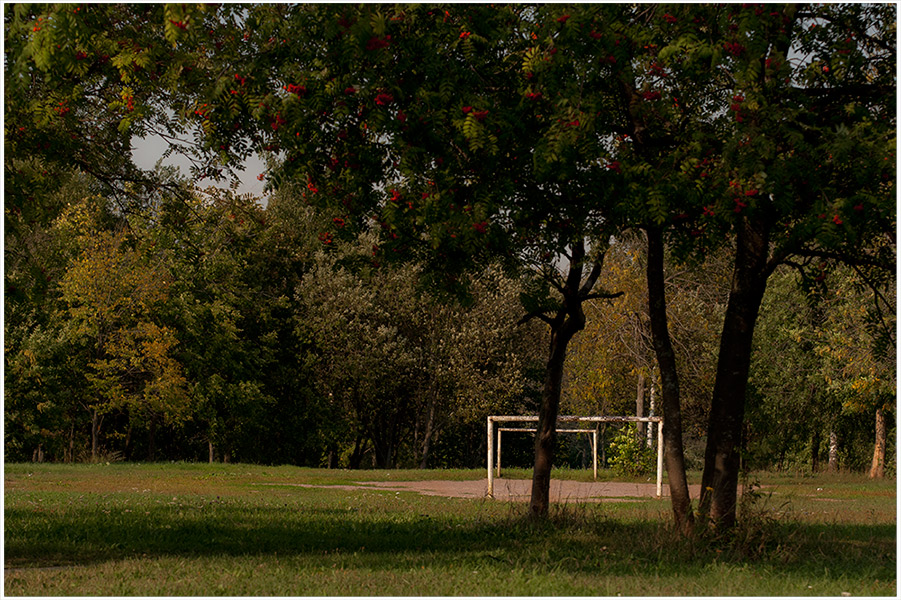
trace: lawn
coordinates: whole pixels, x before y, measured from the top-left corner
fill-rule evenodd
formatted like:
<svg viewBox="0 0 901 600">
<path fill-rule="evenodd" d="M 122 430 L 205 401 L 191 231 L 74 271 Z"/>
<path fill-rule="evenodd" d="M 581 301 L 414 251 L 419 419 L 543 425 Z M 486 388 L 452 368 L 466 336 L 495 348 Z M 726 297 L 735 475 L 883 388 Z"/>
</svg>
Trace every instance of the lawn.
<svg viewBox="0 0 901 600">
<path fill-rule="evenodd" d="M 347 485 L 360 481 L 464 480 L 485 478 L 485 471 L 343 471 L 239 465 L 113 463 L 92 465 L 5 465 L 5 595 L 61 595 L 313 595 L 570 595 L 577 596 L 756 595 L 895 595 L 896 585 L 896 482 L 873 482 L 856 475 L 793 477 L 759 474 L 762 486 L 745 505 L 743 526 L 719 539 L 680 540 L 670 530 L 669 502 L 653 498 L 555 506 L 550 521 L 536 525 L 524 517 L 525 505 L 486 499 L 455 499 L 368 488 L 306 488 L 296 484 Z M 505 476 L 527 476 L 527 472 L 509 471 Z"/>
</svg>

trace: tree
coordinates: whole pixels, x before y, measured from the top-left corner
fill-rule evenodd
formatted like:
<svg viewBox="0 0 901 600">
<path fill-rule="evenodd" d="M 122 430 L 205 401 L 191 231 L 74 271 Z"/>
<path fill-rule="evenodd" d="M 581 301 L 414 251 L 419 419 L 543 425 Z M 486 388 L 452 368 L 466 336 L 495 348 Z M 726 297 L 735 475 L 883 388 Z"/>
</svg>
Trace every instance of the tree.
<svg viewBox="0 0 901 600">
<path fill-rule="evenodd" d="M 608 254 L 606 271 L 601 282 L 604 288 L 625 291 L 624 296 L 586 309 L 588 320 L 585 331 L 573 348 L 574 355 L 567 369 L 567 406 L 591 405 L 586 410 L 608 414 L 631 414 L 633 402 L 624 400 L 637 393 L 635 411 L 641 405 L 646 415 L 651 384 L 657 385 L 658 372 L 651 337 L 646 270 L 646 240 L 640 231 L 620 235 Z M 700 264 L 679 264 L 670 254 L 665 261 L 665 288 L 668 301 L 667 313 L 682 391 L 680 395 L 686 441 L 700 439 L 706 424 L 707 406 L 714 378 L 717 333 L 728 292 L 728 282 L 725 267 L 729 257 L 724 253 L 713 253 Z M 660 414 L 658 403 L 655 414 Z"/>
<path fill-rule="evenodd" d="M 167 108 L 169 99 L 164 92 L 182 67 L 180 52 L 166 43 L 161 19 L 173 10 L 160 5 L 139 7 L 123 4 L 63 6 L 18 3 L 4 6 L 5 43 L 4 86 L 6 206 L 31 218 L 56 216 L 52 206 L 45 205 L 43 189 L 56 187 L 60 173 L 75 171 L 93 176 L 93 183 L 124 210 L 143 196 L 167 184 L 135 166 L 131 156 L 132 137 L 158 133 L 175 147 L 180 145 Z"/>
<path fill-rule="evenodd" d="M 878 466 L 885 438 L 879 439 L 878 428 L 879 411 L 894 412 L 894 311 L 890 294 L 868 287 L 850 267 L 813 261 L 809 269 L 784 266 L 773 275 L 764 300 L 752 368 L 748 447 L 756 464 L 764 466 L 774 464 L 782 468 L 809 458 L 811 470 L 817 471 L 821 451 L 827 439 L 839 433 L 848 441 L 843 453 L 849 464 L 864 464 L 867 452 Z M 859 414 L 877 416 L 877 443 L 866 448 L 851 441 L 858 438 L 861 424 L 868 430 L 867 442 L 872 442 L 872 421 L 861 421 Z"/>
<path fill-rule="evenodd" d="M 181 366 L 171 355 L 177 341 L 172 330 L 155 322 L 156 308 L 167 299 L 168 281 L 165 274 L 134 249 L 128 248 L 125 231 L 110 233 L 101 230 L 84 240 L 85 246 L 80 257 L 69 268 L 60 283 L 63 298 L 69 306 L 69 315 L 78 336 L 84 338 L 90 354 L 86 383 L 93 397 L 88 407 L 92 415 L 92 457 L 97 458 L 100 430 L 105 412 L 116 409 L 126 409 L 133 420 L 147 422 L 151 433 L 151 460 L 153 456 L 153 438 L 157 420 L 173 421 L 182 418 L 187 409 L 185 383 Z"/>
<path fill-rule="evenodd" d="M 607 228 L 615 225 L 608 207 L 617 170 L 603 159 L 611 114 L 601 110 L 608 100 L 611 64 L 585 61 L 592 38 L 579 35 L 576 20 L 603 29 L 605 21 L 594 9 L 565 15 L 555 8 L 473 6 L 442 10 L 420 7 L 400 8 L 327 6 L 294 8 L 268 6 L 247 11 L 247 42 L 257 50 L 249 55 L 219 57 L 238 83 L 225 93 L 197 98 L 211 107 L 202 120 L 242 119 L 237 126 L 253 125 L 245 132 L 216 128 L 215 145 L 228 148 L 246 138 L 284 153 L 285 158 L 271 176 L 274 182 L 305 180 L 311 201 L 342 208 L 346 232 L 368 228 L 373 220 L 380 225 L 379 257 L 417 258 L 453 288 L 462 272 L 500 258 L 513 268 L 541 274 L 526 312 L 550 324 L 552 335 L 536 448 L 532 513 L 546 515 L 555 426 L 567 343 L 585 325 L 581 302 L 598 294 L 593 288 L 600 274 Z M 561 276 L 555 265 L 562 255 L 568 264 Z M 566 41 L 568 52 L 558 52 L 557 42 Z M 286 47 L 282 40 L 311 41 Z M 568 77 L 576 67 L 579 79 Z M 336 229 L 326 235 L 347 235 Z"/>
<path fill-rule="evenodd" d="M 329 453 L 347 455 L 347 465 L 356 469 L 371 442 L 375 465 L 384 468 L 414 462 L 425 468 L 432 444 L 450 420 L 482 423 L 493 410 L 514 409 L 528 381 L 524 372 L 534 358 L 535 343 L 522 330 L 534 333 L 534 328 L 515 328 L 515 309 L 519 307 L 517 284 L 494 269 L 479 275 L 474 283 L 471 305 L 442 301 L 417 285 L 421 268 L 415 264 L 387 265 L 355 272 L 346 265 L 371 258 L 374 237 L 370 234 L 349 242 L 328 241 L 316 255 L 314 266 L 298 290 L 303 307 L 297 315 L 313 333 L 317 359 L 315 368 L 320 392 L 332 407 L 328 421 L 345 424 L 336 429 Z"/>
<path fill-rule="evenodd" d="M 707 156 L 697 156 L 693 177 L 704 192 L 695 201 L 709 202 L 711 189 L 719 193 L 709 205 L 671 206 L 675 226 L 670 230 L 690 234 L 695 251 L 709 246 L 698 241 L 731 231 L 735 249 L 733 280 L 720 340 L 719 363 L 712 397 L 700 512 L 718 527 L 728 528 L 735 522 L 740 443 L 754 327 L 769 276 L 777 266 L 794 257 L 815 256 L 839 259 L 871 269 L 893 270 L 894 254 L 890 233 L 894 228 L 893 178 L 894 118 L 890 108 L 894 97 L 894 7 L 851 5 L 765 7 L 732 5 L 699 15 L 672 9 L 663 16 L 679 32 L 664 51 L 678 81 L 689 77 L 700 66 L 713 74 L 708 94 L 702 97 L 710 109 L 698 131 L 711 130 L 716 134 L 706 139 Z"/>
</svg>

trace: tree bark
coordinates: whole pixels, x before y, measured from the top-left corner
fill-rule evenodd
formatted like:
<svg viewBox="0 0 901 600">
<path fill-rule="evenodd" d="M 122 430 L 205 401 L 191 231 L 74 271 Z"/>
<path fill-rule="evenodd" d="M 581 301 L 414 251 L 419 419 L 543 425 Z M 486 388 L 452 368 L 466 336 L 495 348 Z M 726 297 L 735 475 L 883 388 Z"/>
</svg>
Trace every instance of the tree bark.
<svg viewBox="0 0 901 600">
<path fill-rule="evenodd" d="M 875 443 L 872 463 L 868 478 L 876 478 L 880 479 L 884 478 L 884 468 L 886 445 L 887 441 L 886 422 L 884 410 L 880 407 L 876 411 Z"/>
<path fill-rule="evenodd" d="M 565 284 L 560 288 L 563 298 L 563 304 L 553 319 L 545 318 L 551 327 L 551 340 L 535 440 L 535 453 L 530 505 L 530 515 L 534 518 L 547 517 L 549 506 L 550 475 L 553 461 L 557 419 L 562 388 L 563 370 L 568 342 L 586 325 L 582 303 L 589 295 L 600 274 L 603 262 L 603 257 L 597 258 L 586 280 L 582 281 L 585 252 L 584 240 L 580 239 L 572 244 L 570 262 Z"/>
<path fill-rule="evenodd" d="M 375 466 L 381 469 L 388 469 L 393 468 L 394 454 L 394 449 L 396 442 L 396 421 L 392 415 L 387 423 L 380 428 L 370 430 L 370 438 L 373 442 Z"/>
<path fill-rule="evenodd" d="M 819 430 L 815 430 L 811 437 L 811 465 L 812 473 L 817 473 L 819 469 L 819 455 L 820 443 Z"/>
<path fill-rule="evenodd" d="M 91 455 L 92 462 L 99 460 L 99 436 L 102 423 L 103 417 L 95 407 L 92 411 L 92 419 L 91 434 L 92 438 Z"/>
<path fill-rule="evenodd" d="M 155 445 L 156 437 L 157 417 L 155 413 L 151 417 L 149 427 L 149 440 L 148 457 L 148 461 L 151 462 L 155 461 Z"/>
<path fill-rule="evenodd" d="M 655 377 L 652 376 L 649 383 L 650 392 L 648 416 L 651 417 L 655 416 L 656 406 L 656 388 Z M 653 421 L 648 423 L 646 438 L 645 437 L 646 447 L 650 448 L 653 446 L 654 432 L 654 425 Z"/>
<path fill-rule="evenodd" d="M 638 377 L 636 399 L 636 416 L 640 418 L 645 416 L 644 411 L 645 381 L 645 377 L 643 373 L 639 373 Z M 646 433 L 647 428 L 647 424 L 643 422 L 639 422 L 637 428 L 639 437 L 643 438 Z"/>
<path fill-rule="evenodd" d="M 568 316 L 561 325 L 552 328 L 549 357 L 547 365 L 535 441 L 535 456 L 531 494 L 530 513 L 533 517 L 543 517 L 548 514 L 549 504 L 550 475 L 553 462 L 556 433 L 556 424 L 562 387 L 563 370 L 567 346 L 572 337 L 584 326 L 584 315 L 581 321 Z"/>
<path fill-rule="evenodd" d="M 664 269 L 664 248 L 662 230 L 655 228 L 647 230 L 648 241 L 647 270 L 648 298 L 653 343 L 661 376 L 662 398 L 664 419 L 663 428 L 664 458 L 669 482 L 672 507 L 677 530 L 687 535 L 691 532 L 694 520 L 685 468 L 681 415 L 680 390 L 675 355 L 669 332 L 666 308 Z"/>
<path fill-rule="evenodd" d="M 133 428 L 133 420 L 129 417 L 128 425 L 124 442 L 124 457 L 127 462 L 131 459 L 131 444 Z"/>
<path fill-rule="evenodd" d="M 65 458 L 65 462 L 72 463 L 75 461 L 75 420 L 73 417 L 70 427 L 68 443 L 68 449 Z"/>
<path fill-rule="evenodd" d="M 835 430 L 831 430 L 830 433 L 829 452 L 828 459 L 828 472 L 833 473 L 838 470 L 838 456 L 839 444 L 838 435 Z"/>
<path fill-rule="evenodd" d="M 729 529 L 735 524 L 736 516 L 738 482 L 740 466 L 740 445 L 744 418 L 745 400 L 751 359 L 753 332 L 768 279 L 769 229 L 763 222 L 744 219 L 737 225 L 737 245 L 731 289 L 724 319 L 708 427 L 699 515 L 710 518 L 711 525 L 718 529 Z"/>
<path fill-rule="evenodd" d="M 365 441 L 362 436 L 358 434 L 355 439 L 354 448 L 349 458 L 349 468 L 355 470 L 359 469 L 365 452 Z"/>
<path fill-rule="evenodd" d="M 420 469 L 426 469 L 427 467 L 430 449 L 434 428 L 435 413 L 437 401 L 437 392 L 430 397 L 428 413 L 422 445 L 422 454 L 419 466 Z"/>
</svg>

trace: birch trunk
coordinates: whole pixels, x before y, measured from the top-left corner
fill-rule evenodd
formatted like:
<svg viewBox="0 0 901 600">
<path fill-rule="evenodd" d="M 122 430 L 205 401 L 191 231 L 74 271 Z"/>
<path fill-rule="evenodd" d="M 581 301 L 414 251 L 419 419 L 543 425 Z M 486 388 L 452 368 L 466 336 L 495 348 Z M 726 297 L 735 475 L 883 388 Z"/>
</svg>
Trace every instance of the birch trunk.
<svg viewBox="0 0 901 600">
<path fill-rule="evenodd" d="M 884 467 L 886 446 L 887 438 L 885 412 L 881 407 L 876 410 L 875 444 L 872 463 L 869 475 L 870 478 L 876 478 L 880 479 L 884 478 Z"/>
<path fill-rule="evenodd" d="M 838 460 L 839 442 L 837 432 L 833 430 L 830 433 L 828 468 L 828 472 L 832 473 L 838 471 Z"/>
<path fill-rule="evenodd" d="M 640 418 L 645 416 L 644 411 L 645 381 L 645 377 L 643 373 L 639 373 L 638 377 L 636 399 L 636 416 Z M 647 424 L 643 422 L 638 422 L 638 434 L 641 439 L 646 435 Z"/>
</svg>

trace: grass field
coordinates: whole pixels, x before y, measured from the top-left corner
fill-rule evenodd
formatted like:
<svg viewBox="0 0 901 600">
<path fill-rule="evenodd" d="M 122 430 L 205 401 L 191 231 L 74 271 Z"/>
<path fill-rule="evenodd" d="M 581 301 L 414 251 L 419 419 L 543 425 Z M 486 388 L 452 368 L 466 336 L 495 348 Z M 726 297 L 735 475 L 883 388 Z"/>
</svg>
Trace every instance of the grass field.
<svg viewBox="0 0 901 600">
<path fill-rule="evenodd" d="M 342 471 L 238 465 L 116 463 L 109 465 L 45 465 L 17 464 L 5 465 L 5 595 L 314 595 L 573 595 L 577 596 L 756 595 L 895 595 L 896 586 L 896 481 L 873 482 L 854 474 L 800 478 L 760 474 L 762 488 L 745 508 L 743 526 L 722 539 L 681 540 L 672 534 L 669 501 L 650 498 L 623 502 L 557 505 L 548 523 L 536 524 L 525 518 L 525 505 L 482 499 L 454 499 L 375 489 L 303 488 L 295 484 L 331 485 L 367 481 L 485 478 L 484 471 Z M 585 479 L 583 471 L 554 474 Z M 506 477 L 528 476 L 527 472 L 507 471 Z"/>
</svg>

